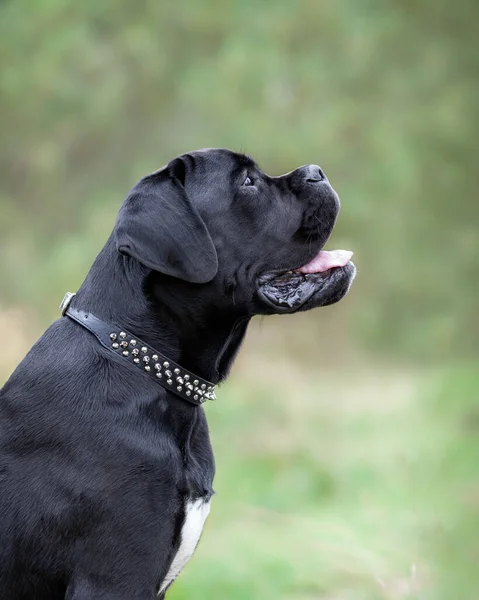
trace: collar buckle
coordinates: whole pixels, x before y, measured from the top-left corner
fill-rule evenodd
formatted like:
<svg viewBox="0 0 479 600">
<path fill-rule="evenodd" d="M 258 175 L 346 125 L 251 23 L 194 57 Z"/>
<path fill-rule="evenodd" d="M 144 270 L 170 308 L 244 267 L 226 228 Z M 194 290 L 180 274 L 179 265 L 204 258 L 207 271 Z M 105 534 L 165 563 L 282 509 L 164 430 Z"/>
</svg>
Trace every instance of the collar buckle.
<svg viewBox="0 0 479 600">
<path fill-rule="evenodd" d="M 71 301 L 76 294 L 76 293 L 67 292 L 64 297 L 59 306 L 60 312 L 61 310 L 61 315 L 64 316 L 71 302 Z"/>
</svg>

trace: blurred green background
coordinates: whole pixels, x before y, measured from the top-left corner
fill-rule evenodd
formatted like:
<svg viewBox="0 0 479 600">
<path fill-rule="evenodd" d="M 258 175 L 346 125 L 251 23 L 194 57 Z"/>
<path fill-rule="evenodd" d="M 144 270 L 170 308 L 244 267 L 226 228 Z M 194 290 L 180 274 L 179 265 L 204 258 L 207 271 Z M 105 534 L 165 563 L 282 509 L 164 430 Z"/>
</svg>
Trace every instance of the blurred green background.
<svg viewBox="0 0 479 600">
<path fill-rule="evenodd" d="M 0 381 L 4 381 L 34 340 L 58 314 L 57 306 L 65 291 L 77 289 L 109 233 L 125 193 L 140 178 L 182 152 L 202 147 L 225 146 L 252 154 L 268 174 L 279 174 L 311 161 L 321 165 L 342 198 L 343 210 L 329 246 L 354 249 L 359 274 L 348 297 L 336 306 L 301 315 L 254 321 L 244 348 L 218 403 L 207 407 L 218 466 L 213 509 L 196 555 L 169 594 L 169 599 L 294 600 L 477 599 L 479 595 L 479 328 L 477 321 L 479 282 L 479 203 L 477 199 L 477 164 L 479 157 L 479 4 L 472 0 L 362 0 L 273 0 L 133 1 L 6 0 L 0 4 L 0 328 L 8 340 L 0 356 Z"/>
</svg>

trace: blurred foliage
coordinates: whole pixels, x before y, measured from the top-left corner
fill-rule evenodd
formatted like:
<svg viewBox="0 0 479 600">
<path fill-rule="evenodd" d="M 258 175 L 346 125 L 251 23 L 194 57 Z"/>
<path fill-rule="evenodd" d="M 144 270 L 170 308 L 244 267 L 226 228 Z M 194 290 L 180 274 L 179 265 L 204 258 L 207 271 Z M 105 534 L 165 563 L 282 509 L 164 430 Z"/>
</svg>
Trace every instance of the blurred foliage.
<svg viewBox="0 0 479 600">
<path fill-rule="evenodd" d="M 461 0 L 452 5 L 444 0 L 297 1 L 214 0 L 173 2 L 126 0 L 68 2 L 64 0 L 14 1 L 0 3 L 0 106 L 1 114 L 0 173 L 1 228 L 0 305 L 34 304 L 43 320 L 50 320 L 65 289 L 76 289 L 111 228 L 117 208 L 131 185 L 146 172 L 156 169 L 178 153 L 203 146 L 224 146 L 249 152 L 271 173 L 281 173 L 306 162 L 320 162 L 343 199 L 343 212 L 332 244 L 355 249 L 359 275 L 354 290 L 353 318 L 358 335 L 371 349 L 423 359 L 478 352 L 479 330 L 474 324 L 479 283 L 479 215 L 474 172 L 479 156 L 477 2 Z"/>
</svg>

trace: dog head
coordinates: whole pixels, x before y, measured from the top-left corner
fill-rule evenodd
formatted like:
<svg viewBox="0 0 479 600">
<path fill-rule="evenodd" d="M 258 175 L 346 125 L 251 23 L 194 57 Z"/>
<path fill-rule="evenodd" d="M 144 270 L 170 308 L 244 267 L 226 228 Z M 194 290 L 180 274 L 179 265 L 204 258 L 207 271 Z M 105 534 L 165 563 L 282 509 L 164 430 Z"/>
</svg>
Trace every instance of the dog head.
<svg viewBox="0 0 479 600">
<path fill-rule="evenodd" d="M 230 309 L 246 315 L 294 312 L 335 303 L 347 293 L 355 274 L 355 267 L 350 261 L 351 253 L 343 251 L 327 252 L 322 250 L 333 229 L 340 207 L 339 198 L 321 169 L 315 165 L 304 166 L 279 177 L 267 176 L 250 157 L 222 149 L 208 149 L 185 154 L 173 160 L 165 167 L 143 178 L 131 191 L 120 211 L 114 233 L 118 251 L 135 259 L 160 276 L 163 284 L 187 292 L 205 305 L 213 296 L 216 309 Z"/>
</svg>

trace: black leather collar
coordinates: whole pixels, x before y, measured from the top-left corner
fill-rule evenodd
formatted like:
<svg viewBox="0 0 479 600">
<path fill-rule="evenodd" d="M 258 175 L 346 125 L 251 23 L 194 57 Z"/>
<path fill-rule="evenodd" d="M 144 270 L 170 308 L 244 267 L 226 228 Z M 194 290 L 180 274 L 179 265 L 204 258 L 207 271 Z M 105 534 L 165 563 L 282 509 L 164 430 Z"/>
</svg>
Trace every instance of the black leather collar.
<svg viewBox="0 0 479 600">
<path fill-rule="evenodd" d="M 60 306 L 63 315 L 67 316 L 94 334 L 98 340 L 103 346 L 116 354 L 131 365 L 139 369 L 170 392 L 195 405 L 200 405 L 207 400 L 215 400 L 215 384 L 195 375 L 169 359 L 119 325 L 104 322 L 91 313 L 76 309 L 69 304 L 75 295 L 67 292 Z"/>
</svg>

